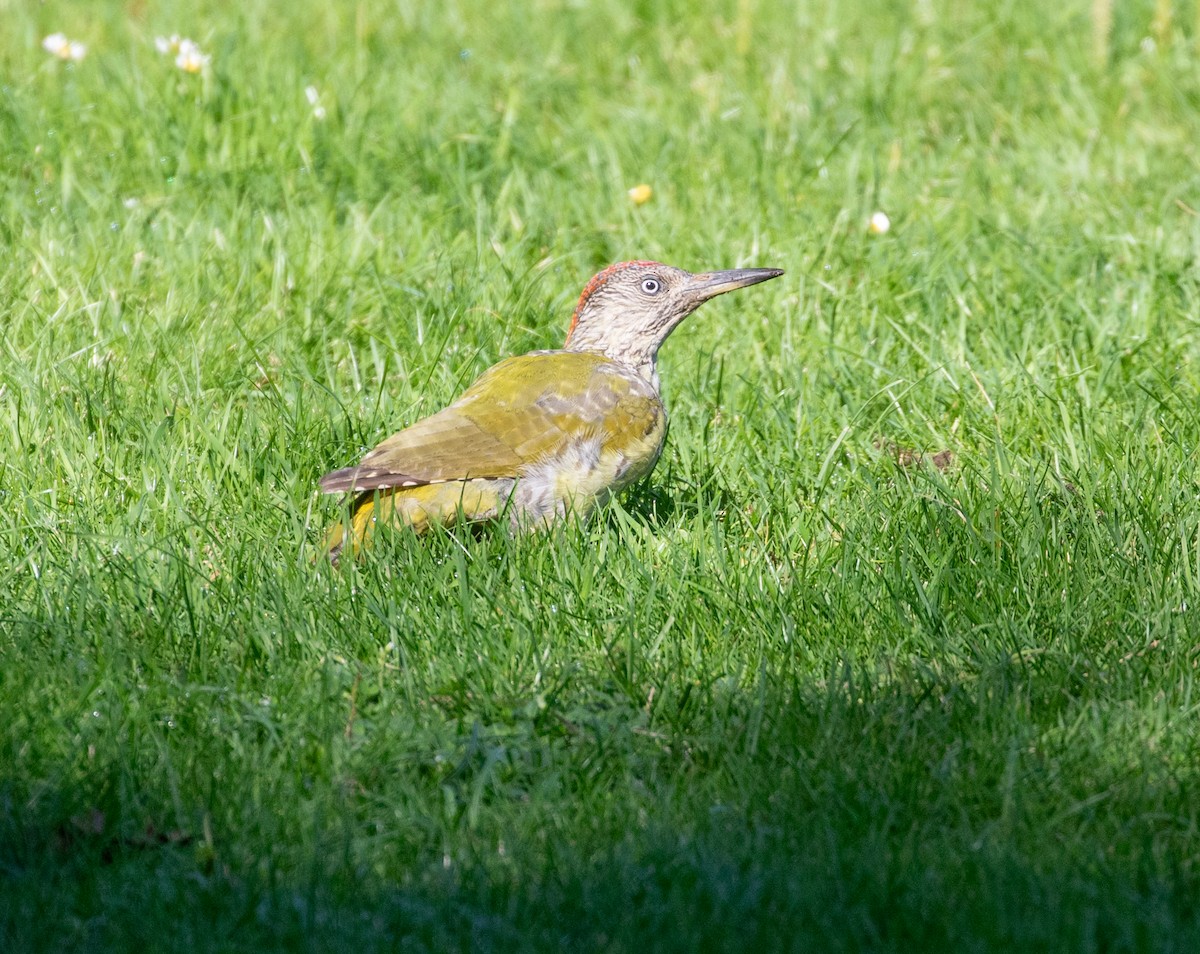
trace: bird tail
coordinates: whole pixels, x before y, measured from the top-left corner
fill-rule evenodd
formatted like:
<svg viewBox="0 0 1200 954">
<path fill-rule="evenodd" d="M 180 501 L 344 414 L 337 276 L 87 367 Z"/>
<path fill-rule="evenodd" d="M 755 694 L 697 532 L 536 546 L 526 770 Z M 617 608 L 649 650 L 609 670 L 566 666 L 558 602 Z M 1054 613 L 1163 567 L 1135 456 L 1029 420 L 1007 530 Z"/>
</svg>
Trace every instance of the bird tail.
<svg viewBox="0 0 1200 954">
<path fill-rule="evenodd" d="M 330 527 L 326 534 L 322 549 L 325 555 L 335 566 L 346 551 L 355 559 L 369 543 L 372 525 L 376 522 L 378 506 L 392 494 L 371 490 L 357 495 L 339 520 Z"/>
</svg>

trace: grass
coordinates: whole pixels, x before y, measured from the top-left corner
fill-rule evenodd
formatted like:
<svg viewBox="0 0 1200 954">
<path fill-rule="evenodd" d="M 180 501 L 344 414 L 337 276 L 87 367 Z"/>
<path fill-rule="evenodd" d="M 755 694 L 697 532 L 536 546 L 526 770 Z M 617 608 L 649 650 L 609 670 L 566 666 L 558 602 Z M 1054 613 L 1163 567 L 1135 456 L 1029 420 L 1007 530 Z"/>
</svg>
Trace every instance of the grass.
<svg viewBox="0 0 1200 954">
<path fill-rule="evenodd" d="M 1200 66 L 1191 15 L 1148 0 L 1120 5 L 1099 59 L 1089 4 L 823 3 L 579 3 L 57 2 L 0 1 L 0 502 L 0 950 L 450 950 L 1191 951 L 1200 946 L 1200 614 L 1200 323 Z M 533 537 L 393 534 L 362 564 L 334 572 L 309 558 L 338 505 L 315 494 L 316 478 L 428 411 L 502 355 L 558 344 L 577 291 L 602 264 L 636 256 L 690 267 L 779 266 L 786 277 L 702 308 L 665 346 L 661 364 L 673 426 L 653 477 L 588 524 Z M 154 36 L 191 35 L 212 58 L 208 73 L 188 76 L 154 50 Z M 58 29 L 89 44 L 81 63 L 54 61 L 39 42 Z M 878 208 L 894 222 L 882 237 L 864 227 Z M 655 194 L 639 207 L 626 194 L 640 182 Z"/>
</svg>

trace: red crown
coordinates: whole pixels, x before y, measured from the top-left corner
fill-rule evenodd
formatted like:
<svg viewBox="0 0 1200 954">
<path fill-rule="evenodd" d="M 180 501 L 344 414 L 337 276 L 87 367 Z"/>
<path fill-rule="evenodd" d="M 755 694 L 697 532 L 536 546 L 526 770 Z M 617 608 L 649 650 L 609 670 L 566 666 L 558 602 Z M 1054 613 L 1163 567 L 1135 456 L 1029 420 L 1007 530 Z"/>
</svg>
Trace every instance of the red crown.
<svg viewBox="0 0 1200 954">
<path fill-rule="evenodd" d="M 636 260 L 616 263 L 607 267 L 592 277 L 583 290 L 573 313 L 566 338 L 568 342 L 575 329 L 579 317 L 591 296 L 615 274 L 629 268 L 636 267 L 651 267 L 658 266 L 662 263 L 645 260 Z"/>
</svg>

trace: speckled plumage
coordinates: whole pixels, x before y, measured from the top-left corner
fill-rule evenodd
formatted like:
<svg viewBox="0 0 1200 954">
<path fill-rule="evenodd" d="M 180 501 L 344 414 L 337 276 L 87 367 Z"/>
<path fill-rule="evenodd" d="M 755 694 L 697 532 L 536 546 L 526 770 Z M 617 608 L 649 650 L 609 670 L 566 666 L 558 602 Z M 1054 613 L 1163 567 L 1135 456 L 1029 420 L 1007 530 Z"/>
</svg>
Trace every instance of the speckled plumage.
<svg viewBox="0 0 1200 954">
<path fill-rule="evenodd" d="M 628 262 L 609 267 L 591 280 L 581 296 L 563 349 L 511 357 L 490 368 L 451 405 L 386 439 L 357 465 L 328 473 L 321 481 L 323 491 L 355 493 L 348 525 L 341 521 L 330 530 L 325 548 L 334 559 L 348 546 L 357 553 L 380 523 L 399 523 L 420 532 L 432 525 L 506 517 L 513 527 L 540 527 L 572 511 L 580 516 L 652 470 L 661 452 L 667 423 L 655 363 L 658 348 L 678 323 L 710 296 L 780 275 L 779 270 L 751 269 L 696 275 L 654 262 Z"/>
</svg>

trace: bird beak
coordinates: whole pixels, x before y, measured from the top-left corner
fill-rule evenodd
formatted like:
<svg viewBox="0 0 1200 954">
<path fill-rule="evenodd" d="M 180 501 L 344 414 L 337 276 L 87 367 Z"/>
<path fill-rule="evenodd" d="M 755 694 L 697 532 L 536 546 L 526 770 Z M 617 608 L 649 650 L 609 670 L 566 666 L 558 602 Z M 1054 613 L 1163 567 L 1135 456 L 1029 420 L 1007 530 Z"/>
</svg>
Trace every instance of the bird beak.
<svg viewBox="0 0 1200 954">
<path fill-rule="evenodd" d="M 710 272 L 692 275 L 687 287 L 688 292 L 701 302 L 721 294 L 779 277 L 784 273 L 782 269 L 766 268 L 745 268 Z"/>
</svg>

